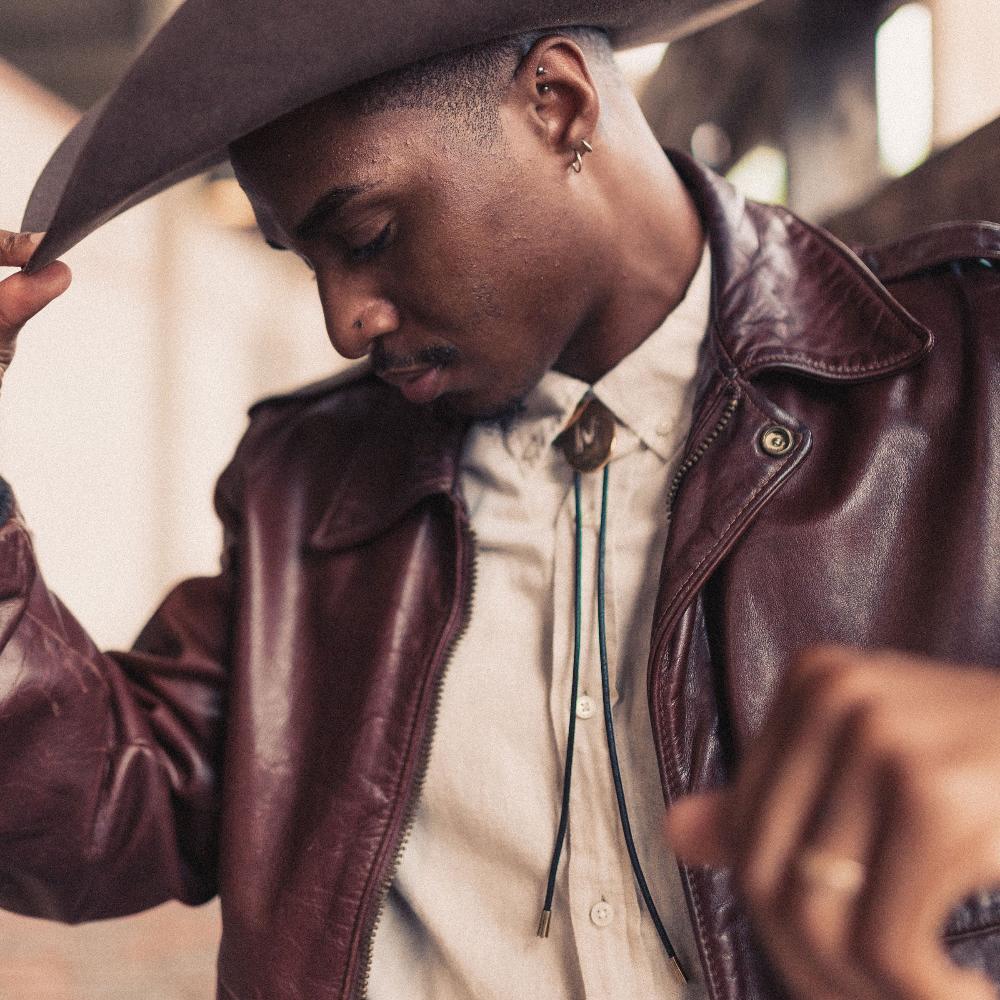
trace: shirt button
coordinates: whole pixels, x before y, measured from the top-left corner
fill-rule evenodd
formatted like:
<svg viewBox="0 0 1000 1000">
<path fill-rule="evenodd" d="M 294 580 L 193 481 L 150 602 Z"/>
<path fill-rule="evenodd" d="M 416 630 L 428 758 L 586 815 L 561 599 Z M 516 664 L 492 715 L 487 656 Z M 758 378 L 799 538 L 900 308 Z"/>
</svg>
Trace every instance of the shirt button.
<svg viewBox="0 0 1000 1000">
<path fill-rule="evenodd" d="M 579 719 L 590 719 L 595 713 L 596 707 L 593 699 L 587 695 L 582 695 L 577 699 L 576 708 L 576 714 Z"/>
<path fill-rule="evenodd" d="M 594 925 L 602 928 L 607 926 L 612 922 L 613 916 L 613 909 L 608 902 L 601 900 L 593 906 L 590 912 L 590 917 Z"/>
</svg>

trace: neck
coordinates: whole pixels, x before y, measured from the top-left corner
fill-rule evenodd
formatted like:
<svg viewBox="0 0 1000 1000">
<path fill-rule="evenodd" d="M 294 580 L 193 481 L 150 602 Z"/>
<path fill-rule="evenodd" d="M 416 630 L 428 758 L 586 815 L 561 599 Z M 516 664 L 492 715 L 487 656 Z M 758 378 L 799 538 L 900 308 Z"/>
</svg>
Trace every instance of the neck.
<svg viewBox="0 0 1000 1000">
<path fill-rule="evenodd" d="M 593 287 L 601 289 L 591 310 L 554 365 L 555 369 L 592 384 L 601 378 L 656 330 L 684 297 L 701 259 L 706 234 L 689 193 L 654 139 L 654 145 L 629 158 L 620 157 L 601 179 L 602 201 L 608 207 L 596 229 L 599 251 L 594 256 L 594 267 L 602 276 Z"/>
</svg>

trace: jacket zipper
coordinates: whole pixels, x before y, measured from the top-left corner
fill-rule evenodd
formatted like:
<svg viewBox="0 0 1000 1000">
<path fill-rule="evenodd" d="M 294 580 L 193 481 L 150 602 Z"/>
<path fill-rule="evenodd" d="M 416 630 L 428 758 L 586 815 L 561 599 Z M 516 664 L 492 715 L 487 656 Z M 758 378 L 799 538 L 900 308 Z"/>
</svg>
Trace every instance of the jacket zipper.
<svg viewBox="0 0 1000 1000">
<path fill-rule="evenodd" d="M 468 629 L 476 585 L 475 534 L 464 516 L 460 513 L 461 523 L 460 536 L 465 545 L 464 566 L 467 583 L 458 627 L 447 644 L 441 669 L 435 682 L 427 729 L 421 746 L 419 764 L 405 812 L 400 836 L 380 885 L 372 918 L 365 934 L 362 954 L 360 986 L 351 993 L 359 1000 L 367 1000 L 372 968 L 374 941 L 381 919 L 386 899 L 415 823 L 416 809 L 426 777 L 431 747 L 439 713 L 444 681 L 455 650 Z"/>
<path fill-rule="evenodd" d="M 666 504 L 668 519 L 672 517 L 674 501 L 684 478 L 701 459 L 731 420 L 740 402 L 741 395 L 738 383 L 732 382 L 726 389 L 728 399 L 719 418 L 711 431 L 702 439 L 698 445 L 679 466 L 671 483 Z"/>
<path fill-rule="evenodd" d="M 687 456 L 678 468 L 670 486 L 666 506 L 666 513 L 668 522 L 672 520 L 676 497 L 686 475 L 695 467 L 732 419 L 741 401 L 741 393 L 738 383 L 731 381 L 725 391 L 728 398 L 719 417 L 713 427 Z M 659 662 L 666 637 L 670 630 L 670 622 L 666 621 L 657 625 L 653 635 L 650 662 Z"/>
</svg>

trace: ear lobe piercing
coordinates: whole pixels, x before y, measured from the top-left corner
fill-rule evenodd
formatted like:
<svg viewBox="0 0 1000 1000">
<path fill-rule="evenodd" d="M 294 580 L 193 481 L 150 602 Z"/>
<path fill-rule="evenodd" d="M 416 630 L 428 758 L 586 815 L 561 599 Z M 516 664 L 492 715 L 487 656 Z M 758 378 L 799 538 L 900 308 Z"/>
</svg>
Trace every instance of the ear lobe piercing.
<svg viewBox="0 0 1000 1000">
<path fill-rule="evenodd" d="M 593 146 L 585 139 L 581 139 L 579 145 L 574 148 L 575 157 L 570 167 L 578 174 L 582 171 L 582 159 L 583 155 L 593 152 Z"/>
</svg>

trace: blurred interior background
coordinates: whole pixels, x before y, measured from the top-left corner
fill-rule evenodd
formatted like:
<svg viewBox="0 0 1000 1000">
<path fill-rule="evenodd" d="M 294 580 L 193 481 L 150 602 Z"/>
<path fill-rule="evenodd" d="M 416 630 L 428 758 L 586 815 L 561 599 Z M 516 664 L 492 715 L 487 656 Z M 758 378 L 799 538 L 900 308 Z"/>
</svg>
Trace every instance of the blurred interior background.
<svg viewBox="0 0 1000 1000">
<path fill-rule="evenodd" d="M 331 373 L 342 364 L 327 342 L 311 276 L 293 256 L 266 249 L 233 177 L 221 170 L 183 185 L 111 223 L 66 256 L 76 276 L 72 290 L 25 330 L 0 400 L 0 464 L 31 524 L 48 581 L 104 647 L 127 646 L 170 584 L 186 575 L 215 572 L 220 538 L 211 507 L 212 486 L 245 426 L 245 409 L 255 398 Z M 645 47 L 622 54 L 621 61 L 662 143 L 691 152 L 757 198 L 785 203 L 811 220 L 828 224 L 847 241 L 882 241 L 948 218 L 1000 219 L 1000 188 L 995 182 L 1000 149 L 1000 9 L 994 0 L 929 0 L 920 4 L 863 0 L 765 0 L 757 9 L 674 45 Z M 111 85 L 148 34 L 177 5 L 171 0 L 6 0 L 0 23 L 0 228 L 17 229 L 31 187 L 47 158 L 79 114 Z M 172 904 L 130 919 L 69 929 L 0 913 L 0 1000 L 207 1000 L 214 995 L 214 958 L 219 930 L 215 904 L 193 911 Z"/>
</svg>

